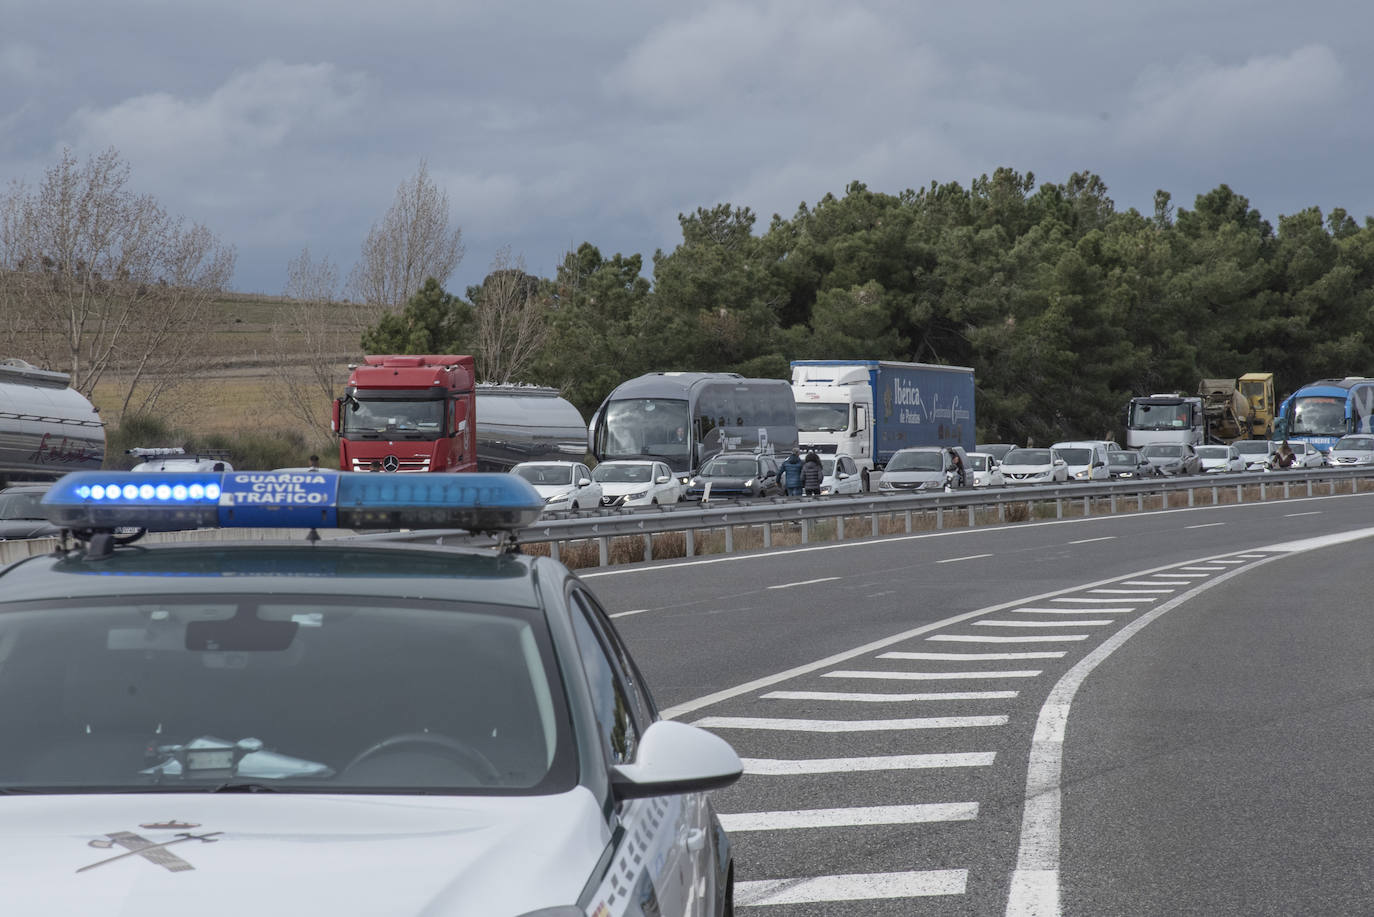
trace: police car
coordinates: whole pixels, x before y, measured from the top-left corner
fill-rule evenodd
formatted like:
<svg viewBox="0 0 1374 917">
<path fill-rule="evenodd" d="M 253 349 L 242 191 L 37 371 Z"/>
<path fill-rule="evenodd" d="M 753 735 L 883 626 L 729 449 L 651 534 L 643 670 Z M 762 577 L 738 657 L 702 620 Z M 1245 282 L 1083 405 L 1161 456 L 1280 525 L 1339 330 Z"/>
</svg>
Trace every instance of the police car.
<svg viewBox="0 0 1374 917">
<path fill-rule="evenodd" d="M 742 763 L 726 742 L 696 727 L 660 719 L 644 680 L 593 593 L 557 561 L 518 553 L 513 536 L 541 514 L 545 501 L 515 475 L 445 474 L 79 472 L 62 478 L 43 500 L 48 518 L 67 532 L 62 549 L 0 568 L 0 884 L 4 915 L 63 914 L 214 915 L 503 915 L 537 917 L 731 913 L 732 851 L 706 794 L 739 778 Z M 327 528 L 458 528 L 501 535 L 502 548 L 456 548 L 318 535 Z M 298 528 L 273 541 L 137 544 L 127 530 L 166 531 L 209 526 Z"/>
</svg>

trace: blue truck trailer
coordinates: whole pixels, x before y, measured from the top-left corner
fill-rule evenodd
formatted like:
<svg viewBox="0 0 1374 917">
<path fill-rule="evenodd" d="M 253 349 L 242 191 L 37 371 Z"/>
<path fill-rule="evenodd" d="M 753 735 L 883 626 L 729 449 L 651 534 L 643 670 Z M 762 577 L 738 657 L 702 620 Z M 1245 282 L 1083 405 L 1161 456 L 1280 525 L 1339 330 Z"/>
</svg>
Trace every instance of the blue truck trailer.
<svg viewBox="0 0 1374 917">
<path fill-rule="evenodd" d="M 960 446 L 970 451 L 974 448 L 976 432 L 974 371 L 969 367 L 873 360 L 803 360 L 791 362 L 792 387 L 796 405 L 797 425 L 802 449 L 822 454 L 851 456 L 862 473 L 865 489 L 869 488 L 870 471 L 882 468 L 897 450 L 912 446 Z"/>
</svg>

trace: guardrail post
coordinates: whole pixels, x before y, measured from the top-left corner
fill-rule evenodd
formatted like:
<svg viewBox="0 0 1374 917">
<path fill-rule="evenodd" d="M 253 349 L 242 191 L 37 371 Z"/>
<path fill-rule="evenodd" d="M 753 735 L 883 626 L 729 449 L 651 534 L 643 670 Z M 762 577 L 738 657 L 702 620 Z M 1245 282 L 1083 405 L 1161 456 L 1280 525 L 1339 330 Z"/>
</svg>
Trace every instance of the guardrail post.
<svg viewBox="0 0 1374 917">
<path fill-rule="evenodd" d="M 836 541 L 843 541 L 845 537 L 844 532 L 844 516 L 836 516 Z"/>
<path fill-rule="evenodd" d="M 1195 489 L 1190 487 L 1188 490 L 1188 501 L 1187 505 L 1192 508 L 1195 504 Z"/>
<path fill-rule="evenodd" d="M 1211 489 L 1212 493 L 1212 505 L 1214 506 L 1218 504 L 1219 500 L 1219 488 L 1214 484 Z"/>
<path fill-rule="evenodd" d="M 1083 499 L 1083 515 L 1085 518 L 1091 516 L 1091 498 L 1086 496 Z"/>
<path fill-rule="evenodd" d="M 968 514 L 968 526 L 973 528 L 976 524 L 975 513 L 975 507 L 971 505 L 967 508 Z"/>
<path fill-rule="evenodd" d="M 939 530 L 943 529 L 943 507 L 937 507 L 937 512 L 936 529 Z"/>
<path fill-rule="evenodd" d="M 1313 496 L 1312 483 L 1310 476 L 1306 482 L 1306 492 L 1308 497 Z"/>
<path fill-rule="evenodd" d="M 871 533 L 872 537 L 876 537 L 880 534 L 879 514 L 876 508 L 872 514 Z"/>
<path fill-rule="evenodd" d="M 801 543 L 805 544 L 809 543 L 809 519 L 801 519 Z"/>
<path fill-rule="evenodd" d="M 644 561 L 647 562 L 652 561 L 652 534 L 644 534 Z"/>
<path fill-rule="evenodd" d="M 694 530 L 688 528 L 685 532 L 685 556 L 690 557 L 694 556 Z"/>
<path fill-rule="evenodd" d="M 1056 519 L 1063 519 L 1063 498 L 1056 498 Z"/>
<path fill-rule="evenodd" d="M 765 548 L 768 548 L 772 546 L 772 522 L 765 522 L 763 528 L 763 543 Z"/>
<path fill-rule="evenodd" d="M 1334 476 L 1329 482 L 1330 495 L 1334 496 L 1336 492 L 1336 481 Z"/>
<path fill-rule="evenodd" d="M 1109 500 L 1110 504 L 1110 513 L 1114 516 L 1117 512 L 1117 495 L 1113 492 L 1110 496 Z"/>
<path fill-rule="evenodd" d="M 727 523 L 724 530 L 725 532 L 725 553 L 729 554 L 733 552 L 734 548 L 733 529 L 733 525 Z"/>
<path fill-rule="evenodd" d="M 1289 482 L 1286 479 L 1283 483 L 1283 487 L 1284 499 L 1289 498 L 1290 494 Z"/>
<path fill-rule="evenodd" d="M 910 535 L 913 531 L 913 524 L 912 513 L 910 509 L 904 511 L 905 523 L 905 532 Z"/>
<path fill-rule="evenodd" d="M 1261 480 L 1259 484 L 1260 492 L 1260 500 L 1263 501 L 1267 499 L 1267 493 L 1265 481 Z"/>
<path fill-rule="evenodd" d="M 1144 492 L 1137 492 L 1137 512 L 1144 512 Z"/>
<path fill-rule="evenodd" d="M 1352 487 L 1351 494 L 1358 494 L 1358 478 L 1352 476 L 1351 479 Z"/>
<path fill-rule="evenodd" d="M 560 561 L 560 554 L 559 543 L 557 540 L 550 542 L 550 558 L 555 561 Z"/>
<path fill-rule="evenodd" d="M 602 536 L 597 538 L 599 549 L 599 566 L 609 566 L 609 544 L 610 538 L 607 536 Z"/>
</svg>

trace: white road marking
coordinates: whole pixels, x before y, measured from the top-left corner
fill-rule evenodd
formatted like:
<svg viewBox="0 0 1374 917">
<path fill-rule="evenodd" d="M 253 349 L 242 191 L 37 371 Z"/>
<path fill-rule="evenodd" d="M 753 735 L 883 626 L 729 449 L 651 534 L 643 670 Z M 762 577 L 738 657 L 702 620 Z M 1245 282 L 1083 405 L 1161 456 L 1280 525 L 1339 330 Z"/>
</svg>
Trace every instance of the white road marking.
<svg viewBox="0 0 1374 917">
<path fill-rule="evenodd" d="M 888 591 L 883 591 L 872 593 L 865 593 L 864 598 L 874 598 L 897 594 L 895 590 L 890 590 Z"/>
<path fill-rule="evenodd" d="M 954 895 L 965 894 L 968 870 L 929 870 L 904 872 L 838 875 L 802 878 L 748 881 L 735 883 L 735 904 L 740 907 Z"/>
<path fill-rule="evenodd" d="M 1209 577 L 1211 573 L 1181 572 L 1181 567 L 1179 572 L 1171 572 L 1167 575 L 1170 580 L 1183 580 L 1186 582 L 1199 579 L 1205 579 Z"/>
<path fill-rule="evenodd" d="M 1227 567 L 1215 565 L 1193 565 L 1180 568 L 1182 571 L 1191 572 L 1205 572 L 1209 573 L 1226 571 Z"/>
<path fill-rule="evenodd" d="M 1007 725 L 1008 717 L 1004 715 L 990 716 L 937 717 L 872 720 L 824 720 L 718 716 L 699 719 L 693 725 L 710 729 L 727 728 L 826 733 L 882 731 L 901 731 L 919 729 L 970 728 Z"/>
<path fill-rule="evenodd" d="M 773 811 L 729 814 L 720 812 L 718 816 L 725 832 L 737 832 L 925 823 L 976 820 L 978 813 L 978 802 L 923 804 L 786 811 Z"/>
<path fill-rule="evenodd" d="M 1140 586 L 1182 586 L 1191 585 L 1191 581 L 1187 580 L 1173 580 L 1165 578 L 1156 577 L 1149 580 L 1133 580 L 1123 581 L 1121 585 Z"/>
<path fill-rule="evenodd" d="M 1213 523 L 1201 524 L 1186 526 L 1185 529 L 1200 529 L 1212 527 L 1223 526 L 1228 523 L 1223 522 L 1217 522 Z"/>
<path fill-rule="evenodd" d="M 1066 655 L 1066 651 L 1007 652 L 1003 653 L 973 653 L 905 652 L 895 651 L 881 654 L 876 658 L 883 659 L 927 660 L 980 661 L 1005 661 L 1031 659 L 1052 659 L 1061 658 Z"/>
<path fill-rule="evenodd" d="M 1040 712 L 1032 742 L 1017 863 L 1011 882 L 1006 917 L 1041 917 L 1060 914 L 1059 866 L 1060 862 L 1061 774 L 1064 736 L 1072 699 L 1090 672 L 1133 635 L 1170 610 L 1179 607 L 1213 587 L 1253 569 L 1258 564 L 1232 569 L 1150 610 L 1115 633 L 1076 664 L 1055 685 Z M 1366 529 L 1269 546 L 1268 551 L 1294 553 L 1374 537 L 1374 527 Z M 1263 564 L 1277 557 L 1261 554 L 1254 557 Z"/>
<path fill-rule="evenodd" d="M 944 564 L 984 558 L 993 557 L 994 555 L 990 553 L 983 553 L 972 555 L 944 559 L 935 562 L 938 564 Z"/>
<path fill-rule="evenodd" d="M 1056 597 L 1050 601 L 1071 604 L 1097 605 L 1115 603 L 1149 603 L 1157 601 L 1157 597 L 1126 597 L 1118 595 L 1109 598 L 1105 597 Z"/>
<path fill-rule="evenodd" d="M 893 756 L 817 759 L 742 759 L 745 774 L 772 776 L 779 776 L 917 769 L 933 769 L 992 766 L 995 759 L 995 752 L 973 753 L 939 753 Z"/>
<path fill-rule="evenodd" d="M 1014 613 L 1045 614 L 1063 614 L 1110 613 L 1115 614 L 1135 612 L 1142 609 L 1126 606 L 1102 607 L 1098 606 L 1090 607 L 1049 607 L 1037 606 L 1014 609 Z"/>
<path fill-rule="evenodd" d="M 1308 512 L 1285 514 L 1284 518 L 1293 518 L 1321 514 L 1321 511 L 1308 511 Z"/>
<path fill-rule="evenodd" d="M 823 673 L 821 677 L 834 678 L 858 678 L 888 680 L 953 680 L 1013 678 L 1033 678 L 1043 673 L 1039 670 L 1011 670 L 1009 671 L 962 672 L 944 672 L 938 673 L 926 672 L 884 671 L 839 671 Z"/>
<path fill-rule="evenodd" d="M 1147 588 L 1125 589 L 1100 588 L 1091 590 L 1089 592 L 1100 594 L 1126 595 L 1139 594 L 1170 594 L 1176 590 L 1168 588 Z"/>
<path fill-rule="evenodd" d="M 790 588 L 832 581 L 840 579 L 839 575 L 838 576 L 825 577 L 770 586 L 765 588 L 773 590 Z"/>
<path fill-rule="evenodd" d="M 1118 536 L 1103 536 L 1103 537 L 1075 540 L 1067 543 L 1071 545 L 1078 545 L 1111 540 L 1115 540 Z"/>
<path fill-rule="evenodd" d="M 609 618 L 622 618 L 647 612 L 650 609 L 638 609 L 634 610 L 610 614 Z"/>
<path fill-rule="evenodd" d="M 989 635 L 954 635 L 943 634 L 926 637 L 928 641 L 983 643 L 1043 643 L 1067 641 L 1083 641 L 1089 639 L 1090 635 L 1086 634 L 1068 635 L 1031 635 L 1011 636 Z"/>
<path fill-rule="evenodd" d="M 945 692 L 910 693 L 863 693 L 808 691 L 776 691 L 762 695 L 762 699 L 844 701 L 855 702 L 908 702 L 954 700 L 1013 699 L 1020 693 L 1015 691 Z"/>
<path fill-rule="evenodd" d="M 1063 621 L 1054 621 L 1050 620 L 1036 621 L 1024 620 L 1020 621 L 998 620 L 984 620 L 975 622 L 975 626 L 1003 627 L 1023 627 L 1027 628 L 1042 627 L 1103 626 L 1119 622 L 1108 619 L 1097 619 L 1093 620 Z"/>
</svg>

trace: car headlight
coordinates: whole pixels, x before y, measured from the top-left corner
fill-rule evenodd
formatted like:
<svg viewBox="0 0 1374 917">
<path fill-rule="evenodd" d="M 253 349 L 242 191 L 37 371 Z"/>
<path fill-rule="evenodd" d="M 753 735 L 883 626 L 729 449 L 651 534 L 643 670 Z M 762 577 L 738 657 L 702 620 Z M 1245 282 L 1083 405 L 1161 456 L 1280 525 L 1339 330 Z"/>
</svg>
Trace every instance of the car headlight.
<svg viewBox="0 0 1374 917">
<path fill-rule="evenodd" d="M 1081 471 L 1074 474 L 1075 479 L 1080 480 L 1085 480 L 1088 476 L 1088 472 L 1084 471 Z"/>
<path fill-rule="evenodd" d="M 625 500 L 631 500 L 642 499 L 648 495 L 648 489 L 626 495 Z"/>
<path fill-rule="evenodd" d="M 546 498 L 546 504 L 555 503 L 567 500 L 571 494 L 565 493 L 560 493 Z"/>
<path fill-rule="evenodd" d="M 820 493 L 822 495 L 829 495 L 833 492 L 833 488 L 829 486 L 825 486 L 821 488 Z"/>
<path fill-rule="evenodd" d="M 689 485 L 693 487 L 699 486 L 701 485 L 701 481 L 700 477 L 694 477 L 690 479 Z"/>
<path fill-rule="evenodd" d="M 755 484 L 755 479 L 750 479 L 745 482 L 743 486 L 746 488 L 752 488 Z"/>
</svg>

